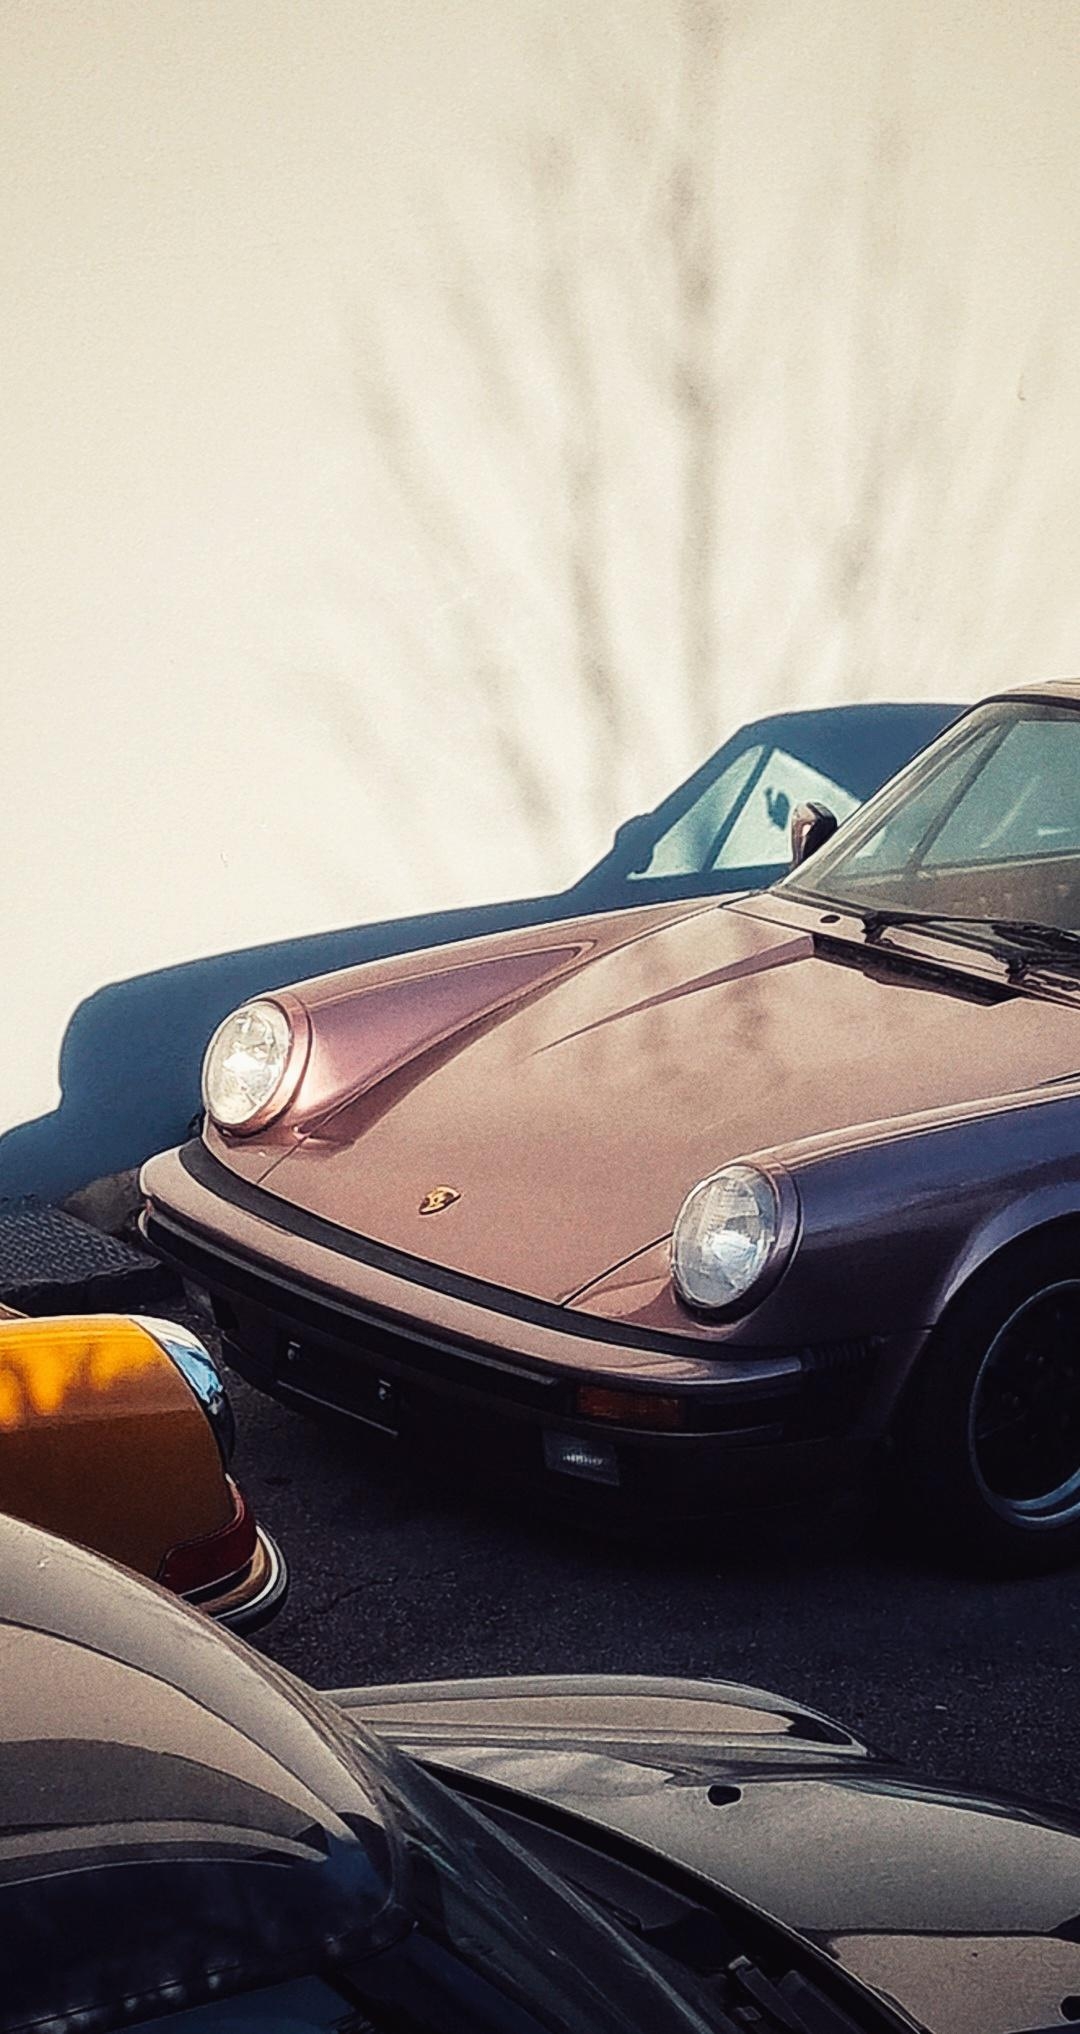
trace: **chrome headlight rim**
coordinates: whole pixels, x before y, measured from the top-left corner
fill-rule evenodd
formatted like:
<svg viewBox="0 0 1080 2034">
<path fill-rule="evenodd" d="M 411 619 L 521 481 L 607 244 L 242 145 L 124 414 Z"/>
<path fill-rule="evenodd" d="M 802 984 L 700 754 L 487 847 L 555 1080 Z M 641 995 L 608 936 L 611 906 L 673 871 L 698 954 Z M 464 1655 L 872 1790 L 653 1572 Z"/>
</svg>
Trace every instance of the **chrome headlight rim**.
<svg viewBox="0 0 1080 2034">
<path fill-rule="evenodd" d="M 256 1134 L 271 1125 L 287 1110 L 297 1091 L 308 1061 L 311 1043 L 311 1023 L 304 1005 L 288 991 L 276 991 L 266 995 L 250 998 L 229 1012 L 216 1028 L 205 1050 L 202 1067 L 201 1092 L 206 1118 L 220 1134 L 232 1138 L 243 1138 Z M 209 1074 L 215 1050 L 227 1028 L 246 1012 L 269 1006 L 286 1019 L 289 1041 L 281 1074 L 272 1092 L 260 1106 L 240 1122 L 226 1121 L 216 1113 L 209 1089 Z"/>
<path fill-rule="evenodd" d="M 757 1308 L 787 1270 L 797 1244 L 801 1227 L 801 1205 L 795 1181 L 782 1165 L 740 1159 L 726 1164 L 696 1183 L 684 1199 L 672 1230 L 669 1253 L 672 1282 L 679 1303 L 700 1320 L 718 1323 L 738 1318 Z M 753 1279 L 737 1294 L 711 1303 L 686 1290 L 680 1272 L 677 1246 L 680 1226 L 693 1202 L 731 1174 L 750 1175 L 765 1184 L 774 1206 L 774 1227 L 772 1241 Z"/>
<path fill-rule="evenodd" d="M 132 1316 L 137 1324 L 151 1337 L 180 1373 L 199 1404 L 214 1434 L 224 1468 L 228 1468 L 235 1450 L 236 1436 L 235 1420 L 224 1379 L 216 1361 L 199 1336 L 179 1323 L 154 1317 Z"/>
</svg>

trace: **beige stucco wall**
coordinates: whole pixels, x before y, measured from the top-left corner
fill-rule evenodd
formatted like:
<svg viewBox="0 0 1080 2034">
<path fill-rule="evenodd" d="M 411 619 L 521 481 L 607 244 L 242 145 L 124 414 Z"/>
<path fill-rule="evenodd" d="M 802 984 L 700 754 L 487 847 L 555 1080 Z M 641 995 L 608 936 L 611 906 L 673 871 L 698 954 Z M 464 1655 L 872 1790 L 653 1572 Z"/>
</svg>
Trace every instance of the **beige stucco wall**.
<svg viewBox="0 0 1080 2034">
<path fill-rule="evenodd" d="M 730 0 L 596 0 L 587 8 L 545 0 L 3 0 L 0 10 L 0 244 L 4 248 L 2 645 L 5 992 L 0 1002 L 0 1130 L 52 1106 L 60 1038 L 74 1006 L 100 983 L 187 956 L 399 910 L 553 887 L 599 852 L 618 817 L 653 800 L 735 722 L 769 706 L 855 696 L 956 695 L 1080 664 L 1076 563 L 1080 500 L 1079 11 L 1074 0 Z"/>
</svg>

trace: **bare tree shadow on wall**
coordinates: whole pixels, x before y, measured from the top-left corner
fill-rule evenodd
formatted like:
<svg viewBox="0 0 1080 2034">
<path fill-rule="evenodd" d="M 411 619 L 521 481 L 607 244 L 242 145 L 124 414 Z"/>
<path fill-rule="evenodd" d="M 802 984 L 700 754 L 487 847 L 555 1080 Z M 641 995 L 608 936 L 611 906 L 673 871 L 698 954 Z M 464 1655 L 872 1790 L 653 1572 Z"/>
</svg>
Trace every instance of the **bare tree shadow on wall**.
<svg viewBox="0 0 1080 2034">
<path fill-rule="evenodd" d="M 782 316 L 789 298 L 730 300 L 723 267 L 724 194 L 716 190 L 712 152 L 731 14 L 715 0 L 678 0 L 676 85 L 668 120 L 658 122 L 652 98 L 610 95 L 587 134 L 570 122 L 524 140 L 525 203 L 512 215 L 533 248 L 520 325 L 530 346 L 510 345 L 481 246 L 449 205 L 429 222 L 433 314 L 482 394 L 492 460 L 525 496 L 522 520 L 555 502 L 526 573 L 498 527 L 479 526 L 443 417 L 422 417 L 387 318 L 374 303 L 357 319 L 352 410 L 362 432 L 364 482 L 394 509 L 411 568 L 403 583 L 428 585 L 435 604 L 426 614 L 355 562 L 334 603 L 355 617 L 356 654 L 339 674 L 296 659 L 304 710 L 332 746 L 363 758 L 362 792 L 378 780 L 402 863 L 428 849 L 412 724 L 364 686 L 364 651 L 379 624 L 394 634 L 413 712 L 436 726 L 447 679 L 469 697 L 486 740 L 483 760 L 550 868 L 577 836 L 571 798 L 598 837 L 626 810 L 635 746 L 650 738 L 618 667 L 621 595 L 611 531 L 636 501 L 610 463 L 611 450 L 634 437 L 636 402 L 657 418 L 673 526 L 672 658 L 657 676 L 651 726 L 678 721 L 699 755 L 712 745 L 745 673 L 730 668 L 735 594 L 725 543 L 733 522 L 729 447 L 762 373 L 775 369 L 785 441 L 769 486 L 796 501 L 808 571 L 794 597 L 764 618 L 753 679 L 758 711 L 795 704 L 827 645 L 839 645 L 848 697 L 898 666 L 951 693 L 948 652 L 966 637 L 987 666 L 991 639 L 1003 671 L 1020 663 L 1028 598 L 1017 597 L 1018 564 L 1052 493 L 1053 469 L 1032 467 L 1022 406 L 994 413 L 992 432 L 967 395 L 980 315 L 960 280 L 923 269 L 898 233 L 913 154 L 903 84 L 886 71 L 859 181 L 809 189 L 780 263 L 781 279 L 811 261 L 822 282 L 809 320 Z M 60 1049 L 61 1100 L 54 1111 L 0 1135 L 0 1199 L 57 1198 L 89 1178 L 132 1167 L 197 1113 L 200 1060 L 213 1024 L 251 994 L 358 962 L 558 915 L 552 897 L 344 928 L 187 962 L 98 988 L 71 1015 Z M 609 245 L 590 182 L 598 149 L 617 181 L 632 160 L 649 162 L 638 243 Z M 553 736 L 529 701 L 538 661 L 520 654 L 513 630 L 552 610 L 563 625 L 568 658 L 549 706 L 564 723 Z M 577 742 L 583 760 L 578 789 L 566 787 L 557 750 Z M 890 640 L 905 599 L 913 611 L 908 645 Z M 1037 328 L 1033 341 L 1046 380 L 1054 361 L 1049 338 Z M 617 351 L 626 374 L 616 387 L 608 369 Z"/>
</svg>

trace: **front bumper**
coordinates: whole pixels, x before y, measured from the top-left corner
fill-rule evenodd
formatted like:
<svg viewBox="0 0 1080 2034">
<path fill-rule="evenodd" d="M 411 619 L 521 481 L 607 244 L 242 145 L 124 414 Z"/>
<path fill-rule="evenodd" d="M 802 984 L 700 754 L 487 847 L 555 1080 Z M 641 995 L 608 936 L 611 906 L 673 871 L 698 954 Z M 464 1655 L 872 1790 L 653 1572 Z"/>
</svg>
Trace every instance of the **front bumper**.
<svg viewBox="0 0 1080 2034">
<path fill-rule="evenodd" d="M 528 1486 L 579 1511 L 701 1518 L 752 1501 L 781 1504 L 856 1470 L 872 1438 L 863 1415 L 875 1362 L 863 1345 L 833 1352 L 752 1350 L 721 1344 L 707 1350 L 666 1337 L 433 1275 L 430 1266 L 411 1278 L 393 1254 L 293 1212 L 287 1203 L 234 1177 L 198 1145 L 153 1159 L 144 1170 L 143 1234 L 152 1248 L 210 1295 L 228 1361 L 256 1387 L 296 1407 L 325 1408 L 435 1452 L 445 1465 Z M 578 1404 L 582 1386 L 616 1391 L 636 1406 L 632 1420 L 584 1418 Z M 678 1406 L 677 1430 L 648 1425 L 648 1402 L 659 1397 Z M 573 1474 L 553 1461 L 577 1454 L 587 1465 Z"/>
</svg>

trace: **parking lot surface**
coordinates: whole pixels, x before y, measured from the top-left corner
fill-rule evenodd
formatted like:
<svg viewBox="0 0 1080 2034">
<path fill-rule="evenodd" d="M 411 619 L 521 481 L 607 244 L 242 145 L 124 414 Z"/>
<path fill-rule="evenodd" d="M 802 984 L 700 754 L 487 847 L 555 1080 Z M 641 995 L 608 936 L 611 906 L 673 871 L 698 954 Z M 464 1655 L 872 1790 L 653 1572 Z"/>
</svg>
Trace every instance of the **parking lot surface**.
<svg viewBox="0 0 1080 2034">
<path fill-rule="evenodd" d="M 230 1383 L 240 1431 L 236 1472 L 291 1563 L 292 1592 L 283 1614 L 255 1642 L 293 1671 L 323 1687 L 476 1674 L 618 1672 L 721 1677 L 776 1689 L 832 1713 L 870 1741 L 937 1781 L 1080 1803 L 1080 1570 L 1022 1582 L 973 1582 L 884 1548 L 856 1505 L 827 1516 L 806 1514 L 764 1531 L 749 1520 L 733 1520 L 703 1543 L 657 1548 L 606 1540 L 530 1514 L 527 1506 L 455 1486 L 360 1429 L 319 1425 L 264 1399 L 234 1376 Z"/>
</svg>

